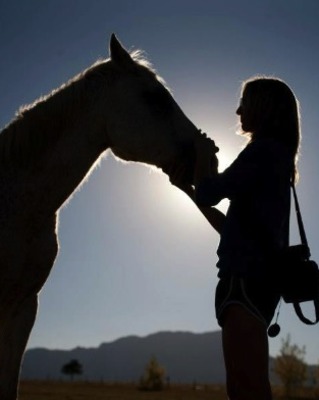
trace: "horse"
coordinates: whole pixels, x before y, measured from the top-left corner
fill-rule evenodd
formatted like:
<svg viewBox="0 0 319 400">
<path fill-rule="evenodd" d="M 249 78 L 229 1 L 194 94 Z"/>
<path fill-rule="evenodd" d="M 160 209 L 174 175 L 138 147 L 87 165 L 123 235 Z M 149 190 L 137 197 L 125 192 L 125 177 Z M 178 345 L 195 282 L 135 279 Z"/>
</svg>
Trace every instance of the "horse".
<svg viewBox="0 0 319 400">
<path fill-rule="evenodd" d="M 21 365 L 27 344 L 37 315 L 38 295 L 48 278 L 58 253 L 58 212 L 89 177 L 93 169 L 107 152 L 112 152 L 116 158 L 129 162 L 138 162 L 165 171 L 181 154 L 182 147 L 191 145 L 200 132 L 179 107 L 165 83 L 139 51 L 128 52 L 113 33 L 109 42 L 109 57 L 98 61 L 63 85 L 30 105 L 21 108 L 15 117 L 0 133 L 0 183 L 1 187 L 0 214 L 1 227 L 0 234 L 0 285 L 0 400 L 16 400 L 18 395 Z"/>
</svg>

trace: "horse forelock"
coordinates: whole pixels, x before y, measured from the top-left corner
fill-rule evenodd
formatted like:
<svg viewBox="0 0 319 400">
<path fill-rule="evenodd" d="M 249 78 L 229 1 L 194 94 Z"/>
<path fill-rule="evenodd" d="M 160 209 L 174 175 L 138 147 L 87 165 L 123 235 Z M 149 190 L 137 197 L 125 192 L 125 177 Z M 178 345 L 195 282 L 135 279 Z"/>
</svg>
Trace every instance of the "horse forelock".
<svg viewBox="0 0 319 400">
<path fill-rule="evenodd" d="M 168 91 L 171 91 L 166 82 L 157 72 L 153 65 L 147 58 L 144 51 L 137 49 L 139 50 L 135 50 L 130 53 L 131 58 L 133 59 L 137 66 L 137 68 L 142 67 L 140 68 L 148 70 L 152 75 L 153 75 L 155 79 L 161 83 Z"/>
</svg>

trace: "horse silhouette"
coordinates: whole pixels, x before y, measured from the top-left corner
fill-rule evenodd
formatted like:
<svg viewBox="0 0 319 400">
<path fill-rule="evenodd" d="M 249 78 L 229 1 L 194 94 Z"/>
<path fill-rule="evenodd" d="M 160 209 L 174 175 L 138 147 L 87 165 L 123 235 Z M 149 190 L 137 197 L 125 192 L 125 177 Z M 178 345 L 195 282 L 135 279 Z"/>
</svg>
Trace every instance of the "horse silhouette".
<svg viewBox="0 0 319 400">
<path fill-rule="evenodd" d="M 17 398 L 21 362 L 36 316 L 38 304 L 38 294 L 48 278 L 58 252 L 57 225 L 59 210 L 89 176 L 94 167 L 108 150 L 120 159 L 147 164 L 166 170 L 192 143 L 199 131 L 180 109 L 164 82 L 156 73 L 138 51 L 129 53 L 112 34 L 110 41 L 110 58 L 99 61 L 48 95 L 21 109 L 15 119 L 4 128 L 0 135 L 0 164 L 1 206 L 0 255 L 1 259 L 0 276 L 0 400 L 13 400 Z"/>
</svg>

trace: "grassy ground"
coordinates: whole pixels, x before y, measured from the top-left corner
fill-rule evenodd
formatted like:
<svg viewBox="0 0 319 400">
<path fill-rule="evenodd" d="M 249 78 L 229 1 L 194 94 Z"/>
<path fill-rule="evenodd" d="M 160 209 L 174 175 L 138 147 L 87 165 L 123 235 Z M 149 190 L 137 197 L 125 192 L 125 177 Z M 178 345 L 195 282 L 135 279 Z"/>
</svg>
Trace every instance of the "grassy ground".
<svg viewBox="0 0 319 400">
<path fill-rule="evenodd" d="M 178 385 L 172 385 L 171 387 L 159 392 L 143 392 L 138 390 L 135 385 L 97 383 L 71 382 L 59 382 L 43 381 L 39 382 L 28 381 L 20 383 L 19 400 L 209 400 L 226 400 L 225 392 L 223 387 L 215 386 L 199 386 L 195 389 L 190 385 L 186 386 Z"/>
<path fill-rule="evenodd" d="M 143 392 L 138 390 L 135 384 L 117 384 L 90 382 L 65 382 L 43 381 L 26 381 L 20 383 L 19 400 L 226 400 L 225 387 L 214 385 L 198 386 L 195 388 L 191 385 L 174 385 L 159 392 Z M 314 393 L 313 389 L 304 389 L 298 393 L 291 399 L 302 400 L 308 400 L 319 399 Z M 273 388 L 274 396 L 275 400 L 284 400 L 282 388 Z"/>
</svg>

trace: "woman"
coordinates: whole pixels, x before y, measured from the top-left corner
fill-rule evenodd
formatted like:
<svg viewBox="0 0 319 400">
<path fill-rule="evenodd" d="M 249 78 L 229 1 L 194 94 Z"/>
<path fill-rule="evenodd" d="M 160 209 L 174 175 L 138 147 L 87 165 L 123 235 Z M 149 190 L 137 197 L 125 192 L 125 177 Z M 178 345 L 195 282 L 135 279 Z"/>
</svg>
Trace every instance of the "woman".
<svg viewBox="0 0 319 400">
<path fill-rule="evenodd" d="M 269 356 L 267 330 L 275 311 L 280 298 L 275 283 L 276 254 L 288 246 L 290 205 L 290 182 L 296 180 L 297 172 L 296 168 L 300 138 L 300 131 L 298 102 L 290 88 L 281 79 L 264 77 L 255 77 L 243 83 L 240 104 L 236 112 L 240 118 L 242 134 L 246 135 L 250 141 L 234 162 L 222 173 L 217 173 L 217 163 L 212 169 L 212 141 L 204 135 L 194 143 L 197 155 L 194 176 L 195 189 L 183 183 L 183 166 L 176 167 L 170 174 L 171 182 L 190 195 L 211 224 L 221 235 L 217 253 L 219 258 L 217 263 L 219 280 L 216 290 L 215 301 L 216 317 L 222 329 L 223 348 L 227 379 L 227 391 L 230 400 L 272 400 L 268 369 Z M 212 207 L 220 202 L 223 198 L 228 198 L 230 203 L 226 217 Z"/>
</svg>

